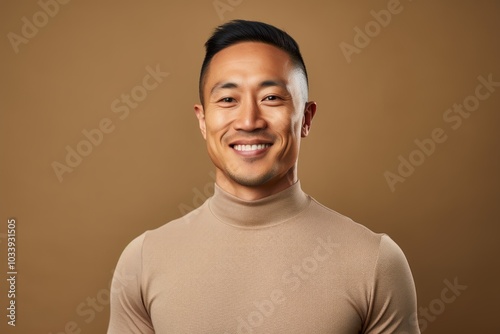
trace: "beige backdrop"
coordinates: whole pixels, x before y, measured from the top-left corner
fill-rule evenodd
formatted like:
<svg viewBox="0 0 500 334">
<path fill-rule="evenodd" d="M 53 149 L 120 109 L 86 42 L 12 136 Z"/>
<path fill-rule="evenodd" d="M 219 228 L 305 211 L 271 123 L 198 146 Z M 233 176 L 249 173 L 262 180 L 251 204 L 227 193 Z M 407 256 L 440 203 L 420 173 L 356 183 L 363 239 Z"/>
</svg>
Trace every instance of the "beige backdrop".
<svg viewBox="0 0 500 334">
<path fill-rule="evenodd" d="M 496 1 L 436 1 L 424 0 L 338 1 L 201 0 L 191 1 L 77 1 L 2 1 L 0 8 L 1 59 L 0 122 L 1 148 L 1 176 L 0 277 L 7 277 L 7 219 L 15 217 L 17 228 L 17 327 L 7 326 L 7 280 L 0 284 L 1 333 L 104 333 L 107 327 L 109 284 L 116 261 L 127 243 L 145 230 L 155 228 L 199 205 L 212 191 L 212 168 L 191 106 L 197 102 L 197 83 L 204 42 L 214 27 L 229 19 L 241 18 L 265 21 L 287 30 L 300 43 L 310 75 L 311 97 L 319 103 L 310 138 L 303 142 L 299 172 L 304 189 L 319 201 L 378 232 L 386 232 L 402 247 L 410 262 L 416 282 L 422 330 L 426 333 L 498 333 L 499 306 L 499 158 L 500 84 L 477 88 L 482 80 L 500 82 L 500 3 Z M 452 301 L 442 299 L 442 290 L 455 281 L 464 287 Z M 465 103 L 462 115 L 448 108 Z M 157 70 L 156 80 L 146 76 Z"/>
</svg>

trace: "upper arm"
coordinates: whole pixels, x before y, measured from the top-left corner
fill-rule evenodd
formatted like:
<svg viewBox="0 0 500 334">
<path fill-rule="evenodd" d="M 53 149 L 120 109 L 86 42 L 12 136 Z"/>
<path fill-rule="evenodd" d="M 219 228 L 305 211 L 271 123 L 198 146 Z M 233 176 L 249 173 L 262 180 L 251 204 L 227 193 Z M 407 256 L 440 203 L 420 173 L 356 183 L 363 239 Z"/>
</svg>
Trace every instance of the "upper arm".
<svg viewBox="0 0 500 334">
<path fill-rule="evenodd" d="M 369 312 L 367 322 L 364 328 L 364 333 L 368 333 L 372 334 L 379 333 L 414 334 L 420 333 L 417 320 L 417 315 L 416 294 L 414 282 L 410 268 L 405 256 L 397 244 L 387 236 L 383 235 L 380 242 L 379 254 L 374 273 L 372 294 L 370 300 Z"/>
<path fill-rule="evenodd" d="M 131 242 L 122 253 L 115 270 L 111 286 L 110 297 L 110 320 L 108 330 L 108 334 L 126 334 L 130 333 L 139 334 L 153 334 L 154 332 L 150 318 L 143 302 L 141 290 L 142 260 L 142 246 L 145 234 L 143 234 Z"/>
</svg>

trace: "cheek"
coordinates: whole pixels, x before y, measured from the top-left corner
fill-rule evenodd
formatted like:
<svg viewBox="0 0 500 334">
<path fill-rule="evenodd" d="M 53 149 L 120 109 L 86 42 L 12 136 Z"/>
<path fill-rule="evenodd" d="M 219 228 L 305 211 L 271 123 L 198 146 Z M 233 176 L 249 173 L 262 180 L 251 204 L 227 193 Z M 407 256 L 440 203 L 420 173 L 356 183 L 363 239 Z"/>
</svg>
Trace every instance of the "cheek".
<svg viewBox="0 0 500 334">
<path fill-rule="evenodd" d="M 231 121 L 228 116 L 223 113 L 214 111 L 209 115 L 211 116 L 206 117 L 206 122 L 207 132 L 209 132 L 212 134 L 216 134 L 219 132 L 224 131 L 224 129 L 228 128 L 228 127 L 231 122 Z"/>
<path fill-rule="evenodd" d="M 287 123 L 286 134 L 284 133 L 286 144 L 286 149 L 290 158 L 295 159 L 297 154 L 298 154 L 300 142 L 301 134 L 301 125 L 302 121 L 296 116 Z"/>
<path fill-rule="evenodd" d="M 301 126 L 300 122 L 290 120 L 286 123 L 281 123 L 277 129 L 276 127 L 276 131 L 281 139 L 281 155 L 284 162 L 287 161 L 287 164 L 290 159 L 294 159 L 298 152 L 298 146 L 300 142 L 300 133 Z"/>
<path fill-rule="evenodd" d="M 292 119 L 282 120 L 283 121 L 277 123 L 277 125 L 276 130 L 285 137 L 289 140 L 294 139 L 300 136 L 301 132 L 301 119 L 298 119 L 298 117 L 293 117 Z"/>
<path fill-rule="evenodd" d="M 206 118 L 206 141 L 208 150 L 210 155 L 216 154 L 222 151 L 223 141 L 223 137 L 226 132 L 227 126 L 227 122 L 221 117 L 213 117 L 216 115 L 212 115 Z"/>
</svg>

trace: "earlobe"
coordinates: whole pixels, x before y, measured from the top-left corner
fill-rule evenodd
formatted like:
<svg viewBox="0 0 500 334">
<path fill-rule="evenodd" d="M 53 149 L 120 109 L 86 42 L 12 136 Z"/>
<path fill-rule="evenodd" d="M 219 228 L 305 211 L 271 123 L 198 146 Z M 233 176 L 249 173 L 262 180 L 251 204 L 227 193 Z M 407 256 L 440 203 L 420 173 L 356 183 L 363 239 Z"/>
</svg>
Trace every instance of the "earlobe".
<svg viewBox="0 0 500 334">
<path fill-rule="evenodd" d="M 201 132 L 204 139 L 206 139 L 206 130 L 205 115 L 204 110 L 202 105 L 196 104 L 195 106 L 194 104 L 194 109 L 197 119 L 198 117 L 199 127 Z"/>
<path fill-rule="evenodd" d="M 317 106 L 316 102 L 312 101 L 311 102 L 307 102 L 305 107 L 304 114 L 302 122 L 301 135 L 301 137 L 307 137 L 309 133 L 312 122 L 312 120 L 316 112 L 316 108 Z"/>
</svg>

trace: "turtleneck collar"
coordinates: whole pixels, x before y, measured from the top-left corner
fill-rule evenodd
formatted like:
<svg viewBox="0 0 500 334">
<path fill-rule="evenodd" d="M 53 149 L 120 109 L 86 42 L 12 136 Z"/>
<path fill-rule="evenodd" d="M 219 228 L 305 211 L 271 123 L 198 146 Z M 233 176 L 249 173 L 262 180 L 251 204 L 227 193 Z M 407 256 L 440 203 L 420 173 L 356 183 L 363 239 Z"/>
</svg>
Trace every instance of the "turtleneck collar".
<svg viewBox="0 0 500 334">
<path fill-rule="evenodd" d="M 261 228 L 279 224 L 293 218 L 304 210 L 310 202 L 310 197 L 303 192 L 299 181 L 291 186 L 280 192 L 264 198 L 257 200 L 250 201 L 241 199 L 227 192 L 215 184 L 214 194 L 209 200 L 208 206 L 212 213 L 221 221 L 227 224 L 239 227 L 250 228 Z"/>
</svg>

